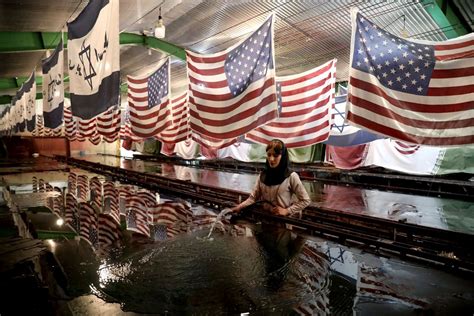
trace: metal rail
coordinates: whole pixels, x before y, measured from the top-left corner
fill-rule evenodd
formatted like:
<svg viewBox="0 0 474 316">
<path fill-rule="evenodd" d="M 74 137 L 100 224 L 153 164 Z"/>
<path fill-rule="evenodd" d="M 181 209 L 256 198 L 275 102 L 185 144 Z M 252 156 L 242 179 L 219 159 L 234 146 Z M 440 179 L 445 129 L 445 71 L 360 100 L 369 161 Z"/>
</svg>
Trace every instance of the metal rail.
<svg viewBox="0 0 474 316">
<path fill-rule="evenodd" d="M 474 272 L 474 256 L 473 252 L 474 236 L 470 234 L 427 227 L 363 215 L 345 212 L 333 209 L 310 206 L 304 210 L 301 218 L 275 216 L 258 211 L 252 212 L 251 219 L 262 219 L 281 224 L 289 224 L 312 235 L 317 235 L 349 245 L 356 245 L 365 249 L 377 252 L 383 251 L 395 254 L 401 257 L 414 258 L 428 262 L 440 264 L 448 268 L 459 268 Z M 156 174 L 145 173 L 72 158 L 58 157 L 56 158 L 86 170 L 101 174 L 119 181 L 174 195 L 181 195 L 191 199 L 196 202 L 208 205 L 217 209 L 221 209 L 230 203 L 238 203 L 248 197 L 247 193 L 176 179 L 172 179 Z"/>
<path fill-rule="evenodd" d="M 462 180 L 453 179 L 441 176 L 414 176 L 390 173 L 342 170 L 324 166 L 320 164 L 301 164 L 293 163 L 292 168 L 299 173 L 302 180 L 341 184 L 349 184 L 353 186 L 358 186 L 369 187 L 401 192 L 415 193 L 427 196 L 438 196 L 459 198 L 474 201 L 474 182 Z M 177 157 L 158 156 L 134 155 L 136 159 L 181 165 L 192 167 L 211 169 L 223 171 L 243 173 L 256 173 L 264 168 L 264 163 L 252 162 L 241 162 L 229 159 L 210 159 L 206 160 L 194 159 L 184 159 Z"/>
</svg>

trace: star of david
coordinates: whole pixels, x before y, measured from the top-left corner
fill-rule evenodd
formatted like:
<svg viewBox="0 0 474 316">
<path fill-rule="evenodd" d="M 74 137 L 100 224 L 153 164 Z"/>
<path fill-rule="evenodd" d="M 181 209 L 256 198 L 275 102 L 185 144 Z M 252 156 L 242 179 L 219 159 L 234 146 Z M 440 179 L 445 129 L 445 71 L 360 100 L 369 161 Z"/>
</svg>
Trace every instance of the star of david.
<svg viewBox="0 0 474 316">
<path fill-rule="evenodd" d="M 345 111 L 339 111 L 336 106 L 334 109 L 335 113 L 334 112 L 334 117 L 339 116 L 342 118 L 342 122 L 344 122 L 345 118 Z M 345 125 L 346 127 L 347 125 L 343 123 L 342 125 L 338 125 L 334 123 L 333 126 L 334 127 L 340 132 L 342 133 L 344 129 Z"/>
<path fill-rule="evenodd" d="M 87 81 L 92 91 L 93 87 L 92 82 L 92 78 L 96 76 L 96 73 L 91 60 L 91 49 L 90 45 L 84 46 L 85 42 L 84 40 L 81 46 L 82 50 L 79 53 L 79 58 L 82 64 L 84 72 L 84 79 Z M 86 56 L 86 60 L 84 60 L 84 55 Z M 87 65 L 84 62 L 86 61 Z"/>
<path fill-rule="evenodd" d="M 339 254 L 336 256 L 331 256 L 330 248 L 329 247 L 326 251 L 326 255 L 329 259 L 330 261 L 330 265 L 331 265 L 336 262 L 339 262 L 344 263 L 344 260 L 343 255 L 345 252 L 345 250 L 344 250 L 339 247 L 338 250 L 339 250 Z"/>
</svg>

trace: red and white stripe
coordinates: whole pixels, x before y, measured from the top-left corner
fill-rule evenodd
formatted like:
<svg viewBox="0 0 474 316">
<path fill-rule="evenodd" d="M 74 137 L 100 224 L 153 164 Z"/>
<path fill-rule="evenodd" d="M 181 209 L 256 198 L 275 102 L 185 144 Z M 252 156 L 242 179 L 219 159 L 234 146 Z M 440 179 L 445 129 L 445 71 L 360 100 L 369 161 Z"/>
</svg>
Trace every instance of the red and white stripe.
<svg viewBox="0 0 474 316">
<path fill-rule="evenodd" d="M 331 109 L 334 105 L 336 60 L 334 59 L 318 67 L 300 74 L 282 77 L 277 78 L 277 82 L 281 85 L 281 112 L 279 117 L 271 122 L 252 131 L 246 134 L 246 139 L 259 143 L 266 144 L 273 139 L 277 138 L 282 140 L 288 148 L 296 148 L 308 146 L 328 140 L 331 126 Z"/>
<path fill-rule="evenodd" d="M 170 143 L 177 143 L 185 140 L 189 138 L 191 132 L 189 124 L 189 116 L 188 95 L 187 91 L 178 97 L 171 100 L 171 108 L 172 124 L 167 128 L 160 133 L 157 138 L 163 142 Z"/>
<path fill-rule="evenodd" d="M 104 205 L 103 212 L 109 215 L 120 225 L 120 218 L 119 195 L 119 191 L 115 187 L 114 183 L 110 181 L 105 181 L 103 185 L 104 199 Z"/>
<path fill-rule="evenodd" d="M 186 51 L 187 57 L 187 69 L 190 82 L 189 91 L 190 125 L 192 130 L 202 135 L 218 139 L 232 139 L 244 134 L 257 127 L 278 117 L 276 94 L 275 70 L 268 67 L 265 76 L 249 85 L 240 95 L 234 97 L 229 87 L 224 66 L 228 53 L 241 44 L 239 43 L 222 52 L 211 54 L 202 54 Z M 271 22 L 272 39 L 271 44 L 273 46 L 273 22 Z M 273 47 L 270 52 L 274 53 Z"/>
<path fill-rule="evenodd" d="M 139 137 L 145 138 L 157 136 L 161 132 L 172 125 L 171 112 L 169 108 L 170 102 L 169 93 L 161 99 L 161 104 L 153 105 L 150 107 L 148 100 L 148 94 L 149 90 L 148 83 L 149 75 L 136 77 L 129 76 L 127 77 L 128 89 L 128 101 L 130 117 L 131 129 L 132 133 Z M 162 67 L 166 62 L 166 61 L 161 65 L 158 68 Z M 168 62 L 168 68 L 171 63 Z"/>
<path fill-rule="evenodd" d="M 474 32 L 461 37 L 443 42 L 413 41 L 415 43 L 421 43 L 435 46 L 435 55 L 436 63 L 429 82 L 428 90 L 426 95 L 417 95 L 401 92 L 384 87 L 374 75 L 352 68 L 350 69 L 349 92 L 347 118 L 353 125 L 413 144 L 422 144 L 434 146 L 456 146 L 474 144 Z M 353 14 L 353 41 L 356 31 L 356 14 Z"/>
<path fill-rule="evenodd" d="M 107 142 L 111 143 L 118 140 L 120 128 L 121 116 L 120 107 L 114 108 L 112 107 L 97 117 L 97 128 L 98 134 L 102 135 L 102 139 Z"/>
</svg>

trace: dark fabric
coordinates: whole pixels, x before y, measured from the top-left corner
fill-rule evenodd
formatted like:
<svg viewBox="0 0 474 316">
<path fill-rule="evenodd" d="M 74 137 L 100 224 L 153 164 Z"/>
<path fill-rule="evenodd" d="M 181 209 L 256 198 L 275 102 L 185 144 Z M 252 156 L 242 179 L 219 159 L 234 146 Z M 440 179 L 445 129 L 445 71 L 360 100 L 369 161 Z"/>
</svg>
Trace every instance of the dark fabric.
<svg viewBox="0 0 474 316">
<path fill-rule="evenodd" d="M 287 147 L 283 146 L 280 163 L 276 168 L 271 168 L 268 162 L 268 158 L 266 161 L 265 168 L 266 169 L 261 172 L 260 177 L 261 182 L 268 186 L 281 184 L 286 178 L 290 176 L 291 172 L 289 165 L 289 157 Z"/>
</svg>

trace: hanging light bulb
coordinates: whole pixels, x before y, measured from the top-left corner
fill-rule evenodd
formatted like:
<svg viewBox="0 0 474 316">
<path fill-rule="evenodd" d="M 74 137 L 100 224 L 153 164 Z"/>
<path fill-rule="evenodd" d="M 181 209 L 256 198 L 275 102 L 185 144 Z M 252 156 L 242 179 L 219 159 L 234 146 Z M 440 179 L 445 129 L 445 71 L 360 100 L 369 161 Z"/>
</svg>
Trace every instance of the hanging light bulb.
<svg viewBox="0 0 474 316">
<path fill-rule="evenodd" d="M 165 28 L 161 14 L 161 6 L 159 9 L 159 15 L 158 20 L 155 26 L 154 34 L 156 38 L 164 38 L 165 36 Z"/>
</svg>

